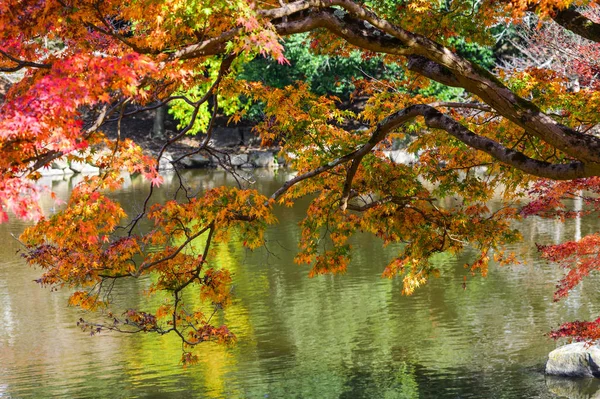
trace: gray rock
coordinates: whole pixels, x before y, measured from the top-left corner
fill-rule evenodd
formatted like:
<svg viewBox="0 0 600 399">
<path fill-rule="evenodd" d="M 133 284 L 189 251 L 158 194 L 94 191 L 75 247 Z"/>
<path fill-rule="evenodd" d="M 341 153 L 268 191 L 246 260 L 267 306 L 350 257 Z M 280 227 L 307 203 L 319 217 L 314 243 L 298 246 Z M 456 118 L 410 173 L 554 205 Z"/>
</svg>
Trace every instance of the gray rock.
<svg viewBox="0 0 600 399">
<path fill-rule="evenodd" d="M 48 168 L 40 168 L 38 171 L 42 177 L 46 177 L 63 176 L 65 175 L 64 170 L 60 169 Z"/>
<path fill-rule="evenodd" d="M 234 127 L 214 127 L 210 141 L 211 146 L 218 147 L 233 147 L 238 146 L 244 143 L 244 139 L 242 131 L 238 128 Z"/>
<path fill-rule="evenodd" d="M 549 354 L 549 358 L 546 367 L 546 374 L 551 375 L 569 377 L 600 377 L 600 347 L 594 345 L 588 346 L 584 343 L 573 343 L 556 349 Z"/>
<path fill-rule="evenodd" d="M 275 158 L 273 153 L 269 151 L 253 151 L 250 156 L 250 160 L 253 165 L 257 167 L 274 167 L 278 165 L 275 162 Z"/>
<path fill-rule="evenodd" d="M 218 167 L 220 166 L 221 158 L 218 156 L 210 154 L 209 159 L 211 163 L 211 167 Z"/>
<path fill-rule="evenodd" d="M 58 169 L 62 170 L 69 169 L 69 165 L 67 161 L 62 159 L 57 159 L 52 162 L 51 167 L 53 169 Z"/>
<path fill-rule="evenodd" d="M 70 170 L 74 172 L 74 173 L 91 174 L 97 174 L 101 171 L 98 167 L 85 163 L 84 163 L 76 161 L 70 163 Z"/>
<path fill-rule="evenodd" d="M 172 155 L 170 153 L 166 152 L 165 154 L 164 152 L 159 162 L 159 170 L 161 171 L 165 171 L 174 170 L 174 167 L 172 163 L 173 159 Z"/>
<path fill-rule="evenodd" d="M 231 165 L 235 167 L 239 167 L 244 165 L 248 163 L 249 162 L 249 158 L 248 154 L 233 154 L 229 156 Z"/>
<path fill-rule="evenodd" d="M 245 128 L 239 129 L 242 135 L 243 143 L 246 146 L 253 146 L 260 145 L 261 141 L 261 139 L 258 134 L 257 135 L 253 128 L 246 127 L 248 128 Z"/>
<path fill-rule="evenodd" d="M 279 166 L 285 166 L 287 165 L 287 161 L 283 154 L 281 154 L 281 153 L 277 155 L 277 162 Z"/>
<path fill-rule="evenodd" d="M 409 165 L 417 161 L 417 159 L 415 155 L 404 150 L 395 150 L 391 151 L 384 151 L 385 156 L 389 158 L 393 163 L 400 164 L 405 164 Z"/>
<path fill-rule="evenodd" d="M 212 163 L 210 159 L 200 154 L 196 154 L 185 158 L 180 161 L 183 166 L 190 169 L 199 168 L 204 168 L 210 166 Z"/>
<path fill-rule="evenodd" d="M 184 168 L 188 169 L 192 168 L 193 162 L 188 158 L 184 158 L 179 161 L 179 162 Z"/>
<path fill-rule="evenodd" d="M 127 189 L 131 187 L 132 185 L 131 175 L 129 173 L 125 172 L 121 172 L 119 176 L 123 179 L 123 183 L 122 187 L 123 189 Z"/>
<path fill-rule="evenodd" d="M 70 169 L 75 173 L 81 173 L 84 169 L 87 164 L 77 161 L 72 161 L 69 166 Z"/>
</svg>

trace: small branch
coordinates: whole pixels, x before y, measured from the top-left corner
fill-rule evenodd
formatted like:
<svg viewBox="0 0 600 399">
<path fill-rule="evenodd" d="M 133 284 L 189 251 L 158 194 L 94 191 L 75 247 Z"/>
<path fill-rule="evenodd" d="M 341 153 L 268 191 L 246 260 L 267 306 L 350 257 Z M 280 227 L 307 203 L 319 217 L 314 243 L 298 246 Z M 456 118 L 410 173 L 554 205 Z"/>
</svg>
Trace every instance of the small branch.
<svg viewBox="0 0 600 399">
<path fill-rule="evenodd" d="M 209 249 L 212 241 L 213 235 L 215 231 L 215 227 L 214 222 L 208 226 L 209 230 L 208 236 L 205 243 L 205 246 L 202 257 L 202 260 L 196 269 L 194 273 L 190 279 L 176 289 L 175 290 L 175 294 L 179 293 L 195 280 L 199 278 L 200 273 L 202 269 L 202 265 L 205 263 L 208 256 Z"/>
<path fill-rule="evenodd" d="M 169 255 L 162 258 L 149 263 L 140 265 L 139 269 L 136 273 L 136 278 L 143 272 L 158 264 L 172 259 L 178 254 L 192 241 L 210 229 L 212 229 L 213 223 L 210 224 L 196 233 L 190 236 L 178 247 Z"/>
<path fill-rule="evenodd" d="M 23 68 L 32 68 L 47 69 L 51 69 L 51 64 L 42 64 L 19 59 L 13 56 L 2 50 L 0 50 L 0 54 L 7 58 L 11 61 L 17 64 L 15 67 L 7 68 L 9 67 L 0 67 L 0 72 L 4 72 L 8 73 L 15 72 Z"/>
<path fill-rule="evenodd" d="M 345 211 L 347 207 L 352 185 L 352 181 L 356 173 L 364 155 L 358 157 L 353 160 L 349 169 L 347 173 L 340 201 L 340 210 Z"/>
</svg>

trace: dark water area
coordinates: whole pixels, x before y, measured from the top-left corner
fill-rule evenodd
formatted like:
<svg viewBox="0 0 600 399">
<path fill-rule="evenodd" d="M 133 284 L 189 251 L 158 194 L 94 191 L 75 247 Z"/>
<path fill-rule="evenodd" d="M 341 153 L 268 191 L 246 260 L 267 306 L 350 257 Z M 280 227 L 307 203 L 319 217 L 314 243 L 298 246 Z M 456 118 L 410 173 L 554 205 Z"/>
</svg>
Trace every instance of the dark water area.
<svg viewBox="0 0 600 399">
<path fill-rule="evenodd" d="M 551 295 L 564 270 L 539 260 L 534 243 L 552 243 L 574 238 L 599 230 L 596 217 L 560 223 L 531 217 L 520 224 L 525 241 L 511 248 L 525 264 L 500 267 L 492 264 L 487 278 L 474 277 L 462 266 L 474 258 L 467 252 L 459 256 L 439 255 L 433 260 L 442 273 L 409 297 L 401 296 L 401 281 L 380 278 L 384 267 L 399 249 L 391 246 L 383 249 L 380 241 L 366 234 L 353 238 L 354 259 L 346 275 L 308 278 L 308 267 L 292 263 L 300 233 L 297 224 L 303 216 L 303 203 L 294 208 L 277 209 L 279 224 L 267 230 L 267 247 L 248 252 L 235 242 L 220 246 L 217 263 L 232 270 L 234 301 L 221 318 L 239 338 L 232 348 L 209 343 L 200 348 L 200 364 L 186 368 L 180 366 L 181 344 L 175 336 L 101 334 L 91 337 L 75 325 L 82 313 L 67 306 L 68 291 L 42 289 L 32 281 L 41 273 L 27 266 L 16 252 L 20 244 L 9 235 L 18 235 L 26 225 L 16 220 L 0 226 L 3 244 L 0 248 L 0 398 L 80 397 L 101 398 L 478 398 L 555 398 L 560 390 L 542 374 L 547 354 L 558 345 L 543 335 L 563 321 L 590 318 L 600 314 L 597 275 L 587 279 L 567 299 L 555 304 Z M 115 293 L 115 302 L 125 307 L 142 303 L 148 282 L 143 280 L 122 285 Z M 115 196 L 131 210 L 138 207 L 148 188 L 140 179 L 132 179 Z M 200 191 L 220 184 L 234 184 L 230 177 L 219 171 L 189 171 L 187 175 Z M 283 172 L 258 171 L 252 178 L 260 191 L 271 194 L 288 176 Z M 65 198 L 75 181 L 51 182 L 54 190 Z M 156 198 L 165 199 L 175 190 L 168 179 Z M 55 206 L 49 201 L 43 205 L 49 214 Z M 462 285 L 468 275 L 466 290 Z"/>
</svg>

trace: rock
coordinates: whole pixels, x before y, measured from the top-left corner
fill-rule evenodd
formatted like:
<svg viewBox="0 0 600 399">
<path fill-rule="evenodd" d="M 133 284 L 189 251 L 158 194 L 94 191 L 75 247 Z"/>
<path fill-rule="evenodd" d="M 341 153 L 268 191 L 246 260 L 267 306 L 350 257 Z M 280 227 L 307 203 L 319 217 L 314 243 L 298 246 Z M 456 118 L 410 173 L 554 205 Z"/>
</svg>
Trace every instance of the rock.
<svg viewBox="0 0 600 399">
<path fill-rule="evenodd" d="M 174 167 L 172 163 L 173 159 L 173 157 L 170 153 L 166 152 L 161 156 L 161 158 L 159 162 L 159 170 L 161 171 L 165 171 L 174 170 Z"/>
<path fill-rule="evenodd" d="M 198 168 L 204 168 L 210 166 L 212 164 L 210 159 L 204 156 L 199 154 L 195 154 L 185 158 L 180 161 L 183 166 L 187 168 L 193 169 Z"/>
<path fill-rule="evenodd" d="M 187 158 L 184 158 L 179 161 L 179 162 L 183 167 L 187 169 L 192 168 L 192 161 Z"/>
<path fill-rule="evenodd" d="M 248 154 L 232 154 L 229 156 L 231 165 L 235 167 L 240 167 L 248 163 L 249 162 L 249 158 Z"/>
<path fill-rule="evenodd" d="M 48 177 L 52 176 L 53 177 L 58 176 L 62 176 L 61 177 L 65 175 L 64 170 L 60 169 L 48 168 L 43 167 L 45 168 L 42 168 L 38 169 L 38 171 L 42 177 Z"/>
<path fill-rule="evenodd" d="M 395 150 L 391 151 L 384 151 L 385 156 L 389 158 L 393 163 L 400 164 L 405 164 L 410 165 L 417 161 L 417 159 L 415 155 L 404 150 Z"/>
<path fill-rule="evenodd" d="M 283 154 L 279 153 L 278 155 L 277 153 L 277 162 L 279 166 L 286 166 L 287 164 L 287 160 Z"/>
<path fill-rule="evenodd" d="M 254 166 L 259 167 L 274 167 L 278 165 L 275 162 L 275 158 L 273 153 L 269 151 L 253 151 L 250 156 L 250 161 Z"/>
<path fill-rule="evenodd" d="M 54 169 L 58 169 L 62 170 L 69 169 L 69 165 L 67 161 L 65 160 L 59 159 L 55 159 L 51 164 L 51 168 Z"/>
<path fill-rule="evenodd" d="M 246 128 L 239 129 L 242 135 L 242 139 L 245 146 L 255 146 L 260 145 L 261 141 L 261 139 L 258 134 L 254 131 L 254 129 L 250 127 L 246 127 Z"/>
<path fill-rule="evenodd" d="M 122 188 L 125 189 L 127 189 L 131 187 L 132 185 L 131 175 L 127 172 L 122 172 L 121 171 L 120 176 L 123 180 Z"/>
<path fill-rule="evenodd" d="M 85 163 L 84 163 L 76 161 L 70 163 L 70 170 L 74 172 L 74 173 L 91 174 L 97 174 L 101 171 L 98 167 Z"/>
<path fill-rule="evenodd" d="M 220 167 L 220 163 L 222 162 L 220 157 L 212 154 L 209 157 L 211 163 L 211 167 Z"/>
<path fill-rule="evenodd" d="M 70 164 L 69 168 L 75 173 L 81 173 L 84 169 L 87 164 L 77 161 L 72 161 Z"/>
<path fill-rule="evenodd" d="M 600 380 L 595 378 L 580 378 L 576 379 L 563 377 L 547 376 L 546 379 L 546 386 L 550 392 L 561 397 L 565 397 L 571 399 L 600 399 Z"/>
<path fill-rule="evenodd" d="M 573 343 L 556 349 L 549 354 L 549 358 L 546 367 L 546 374 L 551 375 L 569 377 L 600 377 L 600 347 L 594 345 L 588 346 L 584 343 Z"/>
</svg>

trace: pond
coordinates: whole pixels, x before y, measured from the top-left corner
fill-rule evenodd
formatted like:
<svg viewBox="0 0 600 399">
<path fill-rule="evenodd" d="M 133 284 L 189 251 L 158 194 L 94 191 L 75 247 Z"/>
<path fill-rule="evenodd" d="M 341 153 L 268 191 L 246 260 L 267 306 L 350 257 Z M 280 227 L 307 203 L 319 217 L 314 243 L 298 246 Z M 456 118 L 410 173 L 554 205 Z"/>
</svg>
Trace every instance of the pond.
<svg viewBox="0 0 600 399">
<path fill-rule="evenodd" d="M 599 278 L 589 278 L 566 299 L 556 304 L 552 300 L 554 287 L 564 271 L 539 260 L 534 243 L 552 243 L 575 238 L 599 229 L 598 219 L 571 220 L 565 224 L 531 217 L 522 223 L 524 242 L 512 248 L 525 264 L 500 267 L 492 265 L 487 278 L 471 277 L 463 265 L 473 257 L 468 252 L 457 257 L 441 255 L 434 260 L 443 273 L 409 297 L 401 296 L 401 281 L 380 278 L 384 267 L 394 254 L 394 248 L 383 249 L 379 240 L 365 234 L 354 237 L 354 259 L 346 275 L 308 278 L 308 267 L 293 264 L 303 210 L 302 202 L 295 208 L 276 209 L 280 223 L 267 231 L 267 247 L 250 252 L 234 242 L 220 247 L 218 263 L 233 271 L 234 302 L 222 318 L 239 339 L 233 348 L 210 344 L 200 347 L 201 364 L 183 369 L 179 362 L 182 347 L 175 336 L 101 334 L 91 337 L 76 326 L 81 311 L 67 307 L 68 292 L 42 289 L 32 281 L 41 273 L 27 266 L 16 252 L 20 244 L 9 235 L 18 235 L 26 225 L 16 219 L 0 226 L 0 236 L 5 243 L 0 249 L 0 398 L 51 397 L 117 397 L 296 398 L 554 398 L 556 390 L 544 377 L 543 370 L 548 352 L 558 345 L 543 335 L 562 321 L 589 318 L 600 314 L 600 296 L 597 289 Z M 187 171 L 200 190 L 234 182 L 222 171 Z M 145 183 L 134 178 L 116 196 L 133 210 L 147 191 Z M 257 171 L 254 176 L 258 190 L 270 194 L 288 177 L 285 172 Z M 141 281 L 121 287 L 114 300 L 126 306 L 141 302 L 147 282 Z M 53 189 L 65 198 L 74 182 L 52 181 Z M 173 188 L 167 180 L 157 197 L 165 197 Z M 48 213 L 54 210 L 49 201 L 43 205 Z"/>
</svg>

